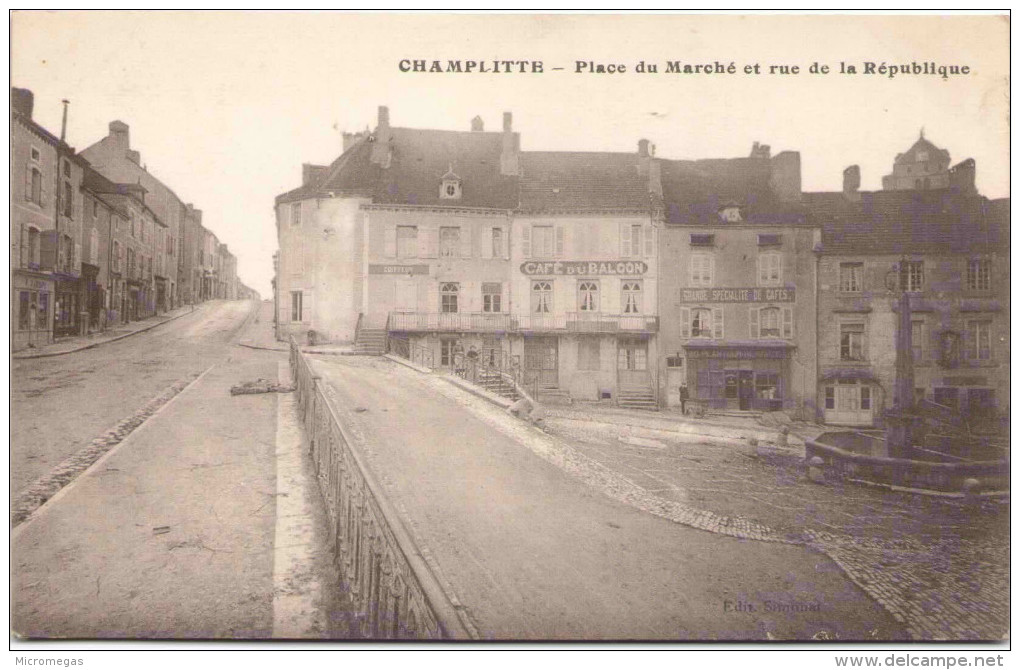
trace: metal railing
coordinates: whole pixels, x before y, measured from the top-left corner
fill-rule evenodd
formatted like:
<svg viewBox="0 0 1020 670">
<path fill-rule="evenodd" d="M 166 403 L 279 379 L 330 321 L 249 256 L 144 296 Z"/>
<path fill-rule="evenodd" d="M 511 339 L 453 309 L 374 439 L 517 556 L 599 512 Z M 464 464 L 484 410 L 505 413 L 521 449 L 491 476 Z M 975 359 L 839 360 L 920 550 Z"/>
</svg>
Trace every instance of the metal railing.
<svg viewBox="0 0 1020 670">
<path fill-rule="evenodd" d="M 517 395 L 532 401 L 537 396 L 539 375 L 535 372 L 526 370 L 522 367 L 520 355 L 511 354 L 504 350 L 483 350 L 476 358 L 457 351 L 453 356 L 453 370 L 456 375 L 472 383 L 480 385 L 487 381 L 497 377 L 505 384 L 512 387 Z"/>
<path fill-rule="evenodd" d="M 477 639 L 477 632 L 459 614 L 422 555 L 422 551 L 409 533 L 360 453 L 359 443 L 348 433 L 340 413 L 323 390 L 322 383 L 292 337 L 290 341 L 290 357 L 299 405 L 320 489 L 328 516 L 330 545 L 345 595 L 357 611 L 354 618 L 360 634 L 372 639 Z"/>
<path fill-rule="evenodd" d="M 623 314 L 609 314 L 594 312 L 506 314 L 502 313 L 473 313 L 393 312 L 389 315 L 388 330 L 399 332 L 436 332 L 443 331 L 466 332 L 522 332 L 557 331 L 599 333 L 615 333 L 622 332 L 649 333 L 658 331 L 658 316 Z"/>
<path fill-rule="evenodd" d="M 434 355 L 433 350 L 429 347 L 413 343 L 405 337 L 398 337 L 391 334 L 387 336 L 387 352 L 410 361 L 421 367 L 429 369 L 434 369 Z"/>
</svg>

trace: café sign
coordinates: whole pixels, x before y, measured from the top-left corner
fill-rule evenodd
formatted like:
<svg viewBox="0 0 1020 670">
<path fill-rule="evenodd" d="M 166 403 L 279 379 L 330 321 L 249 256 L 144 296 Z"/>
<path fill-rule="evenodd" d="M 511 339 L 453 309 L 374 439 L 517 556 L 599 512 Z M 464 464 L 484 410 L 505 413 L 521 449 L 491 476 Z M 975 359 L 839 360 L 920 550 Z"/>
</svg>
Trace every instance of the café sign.
<svg viewBox="0 0 1020 670">
<path fill-rule="evenodd" d="M 724 288 L 680 289 L 680 303 L 728 303 L 795 302 L 795 289 L 784 287 L 753 287 L 751 288 Z"/>
<path fill-rule="evenodd" d="M 645 274 L 648 269 L 648 264 L 642 261 L 620 260 L 618 261 L 533 261 L 522 263 L 519 270 L 525 275 L 563 275 L 586 276 L 611 275 L 636 275 Z"/>
<path fill-rule="evenodd" d="M 688 357 L 692 359 L 738 359 L 742 360 L 753 359 L 784 359 L 789 357 L 789 350 L 785 348 L 706 348 L 685 347 Z"/>
</svg>

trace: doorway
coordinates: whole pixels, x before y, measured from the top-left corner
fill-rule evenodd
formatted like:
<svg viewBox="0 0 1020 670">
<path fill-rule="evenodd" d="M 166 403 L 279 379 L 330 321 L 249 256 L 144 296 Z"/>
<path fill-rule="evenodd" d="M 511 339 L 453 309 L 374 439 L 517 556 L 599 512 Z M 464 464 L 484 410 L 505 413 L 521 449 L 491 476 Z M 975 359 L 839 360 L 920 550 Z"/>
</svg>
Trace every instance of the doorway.
<svg viewBox="0 0 1020 670">
<path fill-rule="evenodd" d="M 524 368 L 526 372 L 537 377 L 539 386 L 545 388 L 558 388 L 558 338 L 542 337 L 524 338 Z"/>
</svg>

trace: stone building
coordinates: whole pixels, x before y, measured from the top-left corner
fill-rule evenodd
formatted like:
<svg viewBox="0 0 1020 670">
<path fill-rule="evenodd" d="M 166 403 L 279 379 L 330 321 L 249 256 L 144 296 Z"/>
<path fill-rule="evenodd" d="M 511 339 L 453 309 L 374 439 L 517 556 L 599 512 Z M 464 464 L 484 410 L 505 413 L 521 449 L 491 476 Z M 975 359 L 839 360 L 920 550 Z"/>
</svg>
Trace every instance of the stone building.
<svg viewBox="0 0 1020 670">
<path fill-rule="evenodd" d="M 906 152 L 896 155 L 892 173 L 882 177 L 882 190 L 923 190 L 948 188 L 950 184 L 950 155 L 948 151 L 939 148 L 925 138 L 923 128 L 918 139 Z M 857 175 L 858 182 L 857 186 L 859 189 L 859 175 Z"/>
<path fill-rule="evenodd" d="M 768 146 L 756 144 L 747 158 L 660 162 L 665 216 L 659 254 L 660 267 L 673 269 L 659 274 L 661 328 L 659 338 L 660 393 L 666 406 L 679 406 L 679 388 L 686 383 L 689 396 L 714 410 L 759 411 L 784 410 L 799 416 L 813 416 L 815 373 L 814 248 L 819 238 L 817 227 L 808 222 L 801 204 L 799 153 L 785 151 L 773 157 Z"/>
<path fill-rule="evenodd" d="M 949 171 L 947 187 L 860 192 L 858 167 L 845 170 L 843 192 L 804 194 L 811 219 L 823 230 L 819 251 L 818 376 L 817 397 L 820 419 L 832 424 L 863 426 L 882 425 L 883 410 L 891 408 L 894 388 L 898 300 L 902 290 L 910 293 L 915 396 L 963 412 L 975 426 L 1009 415 L 1009 200 L 990 201 L 976 193 L 974 161 L 968 160 Z M 949 153 L 938 149 L 946 165 Z"/>
</svg>

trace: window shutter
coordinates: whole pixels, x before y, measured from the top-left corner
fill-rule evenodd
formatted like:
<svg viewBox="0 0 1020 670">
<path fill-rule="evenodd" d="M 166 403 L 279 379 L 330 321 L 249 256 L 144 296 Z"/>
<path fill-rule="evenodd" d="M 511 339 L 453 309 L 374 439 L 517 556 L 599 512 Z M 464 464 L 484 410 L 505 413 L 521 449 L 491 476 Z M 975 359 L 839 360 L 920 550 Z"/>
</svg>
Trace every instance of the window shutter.
<svg viewBox="0 0 1020 670">
<path fill-rule="evenodd" d="M 438 254 L 438 230 L 430 228 L 422 228 L 420 227 L 418 231 L 418 239 L 419 253 L 422 258 L 435 258 Z"/>
<path fill-rule="evenodd" d="M 777 283 L 782 283 L 783 279 L 783 269 L 782 256 L 779 254 L 775 254 L 775 259 Z"/>
<path fill-rule="evenodd" d="M 620 224 L 620 255 L 625 258 L 631 256 L 631 228 L 630 224 L 625 222 Z"/>
<path fill-rule="evenodd" d="M 765 257 L 759 254 L 757 258 L 757 264 L 758 286 L 765 285 L 767 282 Z"/>
<path fill-rule="evenodd" d="M 644 256 L 647 258 L 652 258 L 655 254 L 654 244 L 656 231 L 654 227 L 650 227 L 645 231 L 644 246 Z"/>
<path fill-rule="evenodd" d="M 695 255 L 691 255 L 689 263 L 689 278 L 688 278 L 690 286 L 696 286 L 695 277 L 697 266 L 698 266 L 699 256 Z"/>
<path fill-rule="evenodd" d="M 494 231 L 499 230 L 499 227 L 489 226 L 483 228 L 484 234 L 481 244 L 480 256 L 484 259 L 493 258 L 493 241 L 496 234 Z"/>
<path fill-rule="evenodd" d="M 26 267 L 28 263 L 32 262 L 33 259 L 27 257 L 28 247 L 29 249 L 28 240 L 29 233 L 26 224 L 22 223 L 20 228 L 21 232 L 20 239 L 20 248 L 19 252 L 20 264 L 21 267 Z"/>
<path fill-rule="evenodd" d="M 428 289 L 429 294 L 428 297 L 428 303 L 429 307 L 428 311 L 437 313 L 441 311 L 441 302 L 439 290 L 439 282 L 430 282 Z"/>
<path fill-rule="evenodd" d="M 508 225 L 500 228 L 503 232 L 502 239 L 502 258 L 508 260 L 510 259 L 510 251 L 511 241 L 510 239 L 511 227 Z"/>
<path fill-rule="evenodd" d="M 384 231 L 384 256 L 388 258 L 392 258 L 396 256 L 396 229 L 395 225 L 387 225 Z"/>
<path fill-rule="evenodd" d="M 712 310 L 713 316 L 713 339 L 723 339 L 724 335 L 723 322 L 723 308 L 715 308 Z"/>
<path fill-rule="evenodd" d="M 690 308 L 680 308 L 680 335 L 682 339 L 690 339 Z"/>
<path fill-rule="evenodd" d="M 28 166 L 26 170 L 25 197 L 25 199 L 31 201 L 32 197 L 32 174 L 33 170 L 31 166 Z"/>
<path fill-rule="evenodd" d="M 749 311 L 750 335 L 751 339 L 759 339 L 760 335 L 759 326 L 759 308 L 755 307 L 751 307 Z"/>
<path fill-rule="evenodd" d="M 528 258 L 532 256 L 531 247 L 531 226 L 528 224 L 524 224 L 521 229 L 522 237 L 522 255 L 524 258 Z"/>
<path fill-rule="evenodd" d="M 81 262 L 82 256 L 82 245 L 83 244 L 76 242 L 74 246 L 74 255 L 72 261 L 72 270 L 76 270 L 80 269 Z"/>
<path fill-rule="evenodd" d="M 643 229 L 639 226 L 631 226 L 631 244 L 630 249 L 632 257 L 641 257 L 642 253 L 642 235 Z"/>
<path fill-rule="evenodd" d="M 555 231 L 556 238 L 555 245 L 556 243 L 555 255 L 558 257 L 562 257 L 564 254 L 564 226 L 556 226 Z"/>
<path fill-rule="evenodd" d="M 472 257 L 472 230 L 471 226 L 466 225 L 460 227 L 461 257 L 468 258 Z"/>
<path fill-rule="evenodd" d="M 793 337 L 793 329 L 792 308 L 786 307 L 782 309 L 783 315 L 783 337 L 788 339 Z"/>
<path fill-rule="evenodd" d="M 40 171 L 40 200 L 39 205 L 45 207 L 47 202 L 47 195 L 46 180 L 44 175 Z"/>
</svg>

